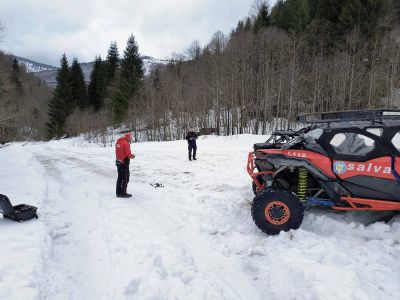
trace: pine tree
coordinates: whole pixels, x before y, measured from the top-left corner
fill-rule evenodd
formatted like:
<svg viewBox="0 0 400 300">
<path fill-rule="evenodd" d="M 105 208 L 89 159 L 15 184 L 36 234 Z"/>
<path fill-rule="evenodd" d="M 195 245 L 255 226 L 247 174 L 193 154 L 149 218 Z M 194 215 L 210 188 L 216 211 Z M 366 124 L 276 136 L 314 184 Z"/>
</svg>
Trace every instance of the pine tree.
<svg viewBox="0 0 400 300">
<path fill-rule="evenodd" d="M 235 32 L 238 33 L 240 33 L 244 31 L 244 22 L 241 20 L 240 20 L 237 25 Z"/>
<path fill-rule="evenodd" d="M 118 68 L 120 60 L 117 43 L 115 41 L 110 44 L 106 59 L 106 82 L 108 86 L 114 79 L 116 70 Z"/>
<path fill-rule="evenodd" d="M 272 24 L 284 29 L 289 32 L 293 32 L 298 33 L 303 32 L 311 20 L 311 10 L 309 0 L 288 0 L 284 2 L 283 0 L 279 0 L 274 7 L 271 13 L 271 22 Z"/>
<path fill-rule="evenodd" d="M 47 123 L 49 134 L 51 138 L 56 137 L 61 137 L 64 133 L 65 125 L 71 105 L 72 101 L 71 86 L 71 76 L 67 58 L 64 52 L 60 62 L 61 68 L 58 69 L 56 79 L 57 83 L 57 87 L 54 91 L 53 96 L 49 103 L 49 110 L 48 114 L 49 118 L 49 122 Z"/>
<path fill-rule="evenodd" d="M 88 87 L 89 101 L 89 105 L 93 106 L 93 107 L 96 112 L 100 110 L 104 105 L 104 100 L 106 93 L 106 83 L 105 68 L 105 64 L 101 57 L 102 56 L 96 56 L 92 72 L 91 71 L 90 82 Z"/>
<path fill-rule="evenodd" d="M 254 22 L 253 29 L 256 34 L 261 28 L 267 28 L 270 24 L 270 19 L 267 2 L 263 1 L 264 2 L 261 2 L 259 7 L 258 8 L 257 16 Z"/>
<path fill-rule="evenodd" d="M 291 12 L 291 3 L 285 2 L 282 0 L 278 0 L 273 8 L 271 12 L 271 24 L 288 31 L 291 29 L 293 16 Z"/>
<path fill-rule="evenodd" d="M 304 31 L 311 20 L 311 16 L 310 18 L 311 13 L 309 0 L 296 0 L 295 3 L 295 15 L 294 28 L 295 32 L 299 33 Z"/>
<path fill-rule="evenodd" d="M 120 80 L 122 79 L 118 80 L 118 85 L 113 91 L 113 92 L 110 105 L 111 105 L 111 109 L 113 117 L 113 121 L 117 124 L 122 122 L 124 117 L 126 116 L 126 114 L 129 104 L 129 97 L 126 90 L 122 80 Z"/>
<path fill-rule="evenodd" d="M 355 26 L 360 25 L 362 16 L 363 14 L 363 8 L 362 4 L 360 0 L 348 0 L 348 1 L 344 6 L 340 15 L 339 16 L 339 22 L 338 26 L 340 29 L 341 33 L 350 32 Z"/>
<path fill-rule="evenodd" d="M 344 6 L 348 0 L 318 0 L 316 11 L 316 16 L 321 19 L 331 22 L 333 24 L 337 24 L 339 20 L 339 17 Z"/>
<path fill-rule="evenodd" d="M 131 35 L 128 40 L 121 63 L 121 70 L 118 85 L 112 97 L 112 101 L 111 105 L 115 122 L 120 122 L 125 117 L 128 110 L 129 104 L 133 102 L 138 92 L 144 75 L 143 62 L 138 52 L 138 47 L 133 35 Z"/>
<path fill-rule="evenodd" d="M 83 109 L 88 105 L 88 95 L 83 73 L 80 65 L 77 58 L 74 58 L 71 67 L 71 90 L 73 102 L 74 105 L 70 108 L 73 109 L 76 107 Z"/>
<path fill-rule="evenodd" d="M 319 2 L 321 0 L 308 0 L 310 9 L 310 19 L 312 20 L 317 17 L 317 14 Z"/>
<path fill-rule="evenodd" d="M 124 52 L 123 58 L 121 62 L 121 79 L 125 82 L 127 90 L 129 97 L 133 96 L 137 93 L 142 79 L 144 75 L 143 62 L 138 52 L 138 48 L 137 44 L 133 35 L 131 35 L 128 40 L 126 48 Z"/>
<path fill-rule="evenodd" d="M 339 24 L 337 25 L 339 33 L 343 35 L 349 32 L 356 27 L 360 28 L 365 37 L 370 38 L 377 32 L 377 27 L 379 19 L 383 16 L 384 7 L 388 4 L 387 0 L 348 0 L 343 7 L 341 12 L 339 16 Z"/>
<path fill-rule="evenodd" d="M 22 84 L 20 80 L 20 69 L 19 64 L 16 58 L 14 58 L 12 62 L 11 83 L 12 82 L 14 85 L 18 92 L 22 92 Z"/>
<path fill-rule="evenodd" d="M 251 30 L 252 26 L 252 23 L 250 17 L 248 17 L 247 16 L 246 21 L 244 25 L 244 31 L 246 31 L 246 32 Z"/>
</svg>

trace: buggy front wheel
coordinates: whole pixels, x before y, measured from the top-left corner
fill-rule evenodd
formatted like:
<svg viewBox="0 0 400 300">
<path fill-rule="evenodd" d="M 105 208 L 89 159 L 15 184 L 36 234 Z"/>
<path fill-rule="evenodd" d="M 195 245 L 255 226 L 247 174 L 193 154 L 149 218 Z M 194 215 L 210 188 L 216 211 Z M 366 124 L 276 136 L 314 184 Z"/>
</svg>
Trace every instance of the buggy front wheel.
<svg viewBox="0 0 400 300">
<path fill-rule="evenodd" d="M 255 182 L 253 180 L 252 184 L 252 188 L 254 195 L 257 195 L 260 191 Z M 263 178 L 261 176 L 257 176 L 258 181 L 265 186 L 265 184 Z"/>
<path fill-rule="evenodd" d="M 291 229 L 298 229 L 302 223 L 304 211 L 302 205 L 296 196 L 291 192 L 283 190 L 277 190 L 269 188 L 262 191 L 256 195 L 253 201 L 251 211 L 253 220 L 259 229 L 270 235 L 276 235 L 280 233 L 280 231 L 288 231 Z"/>
<path fill-rule="evenodd" d="M 259 191 L 257 186 L 254 181 L 253 183 L 252 181 L 252 188 L 254 195 L 258 195 L 257 194 Z"/>
</svg>

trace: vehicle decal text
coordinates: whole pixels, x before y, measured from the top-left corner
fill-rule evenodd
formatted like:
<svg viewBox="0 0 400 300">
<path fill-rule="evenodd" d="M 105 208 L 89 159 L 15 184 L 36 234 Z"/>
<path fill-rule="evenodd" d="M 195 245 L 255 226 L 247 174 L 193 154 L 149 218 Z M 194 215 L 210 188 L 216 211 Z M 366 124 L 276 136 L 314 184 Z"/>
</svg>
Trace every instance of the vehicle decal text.
<svg viewBox="0 0 400 300">
<path fill-rule="evenodd" d="M 305 158 L 307 157 L 306 153 L 300 152 L 296 152 L 288 151 L 287 154 L 289 156 L 296 157 Z"/>
<path fill-rule="evenodd" d="M 340 175 L 349 172 L 364 174 L 366 173 L 379 174 L 391 174 L 391 167 L 389 166 L 385 166 L 376 164 L 371 162 L 361 163 L 338 161 L 336 161 L 333 165 L 333 169 L 334 173 Z"/>
</svg>

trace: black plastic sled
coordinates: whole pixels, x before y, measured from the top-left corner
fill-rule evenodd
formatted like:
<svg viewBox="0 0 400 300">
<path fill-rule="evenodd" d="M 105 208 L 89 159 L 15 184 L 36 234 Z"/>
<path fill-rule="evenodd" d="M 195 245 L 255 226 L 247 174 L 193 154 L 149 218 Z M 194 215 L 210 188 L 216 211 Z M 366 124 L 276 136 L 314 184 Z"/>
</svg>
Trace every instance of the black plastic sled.
<svg viewBox="0 0 400 300">
<path fill-rule="evenodd" d="M 20 222 L 22 221 L 26 221 L 34 218 L 38 219 L 37 212 L 37 208 L 33 206 L 30 206 L 25 204 L 21 204 L 14 206 L 12 206 L 10 201 L 7 196 L 3 195 L 0 194 L 0 213 L 2 213 L 4 218 L 5 218 Z"/>
</svg>

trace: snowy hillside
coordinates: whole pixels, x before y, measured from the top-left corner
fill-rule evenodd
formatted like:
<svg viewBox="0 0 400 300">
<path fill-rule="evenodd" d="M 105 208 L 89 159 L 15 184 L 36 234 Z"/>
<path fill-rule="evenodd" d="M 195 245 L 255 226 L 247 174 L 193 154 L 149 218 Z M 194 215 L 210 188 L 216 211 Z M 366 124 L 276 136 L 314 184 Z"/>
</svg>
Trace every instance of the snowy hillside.
<svg viewBox="0 0 400 300">
<path fill-rule="evenodd" d="M 57 67 L 41 63 L 36 62 L 29 59 L 24 58 L 20 57 L 16 57 L 17 60 L 20 65 L 24 65 L 28 73 L 34 73 L 46 71 L 52 71 L 57 70 Z"/>
<path fill-rule="evenodd" d="M 115 198 L 116 170 L 112 148 L 101 148 L 73 139 L 40 143 L 19 143 L 0 148 L 0 193 L 8 195 L 14 204 L 25 203 L 38 206 L 39 219 L 23 223 L 17 223 L 0 218 L 0 299 L 241 299 L 245 300 L 268 299 L 400 299 L 400 215 L 388 223 L 369 223 L 371 216 L 365 213 L 342 213 L 318 210 L 307 211 L 301 229 L 274 236 L 266 236 L 254 225 L 250 213 L 250 203 L 253 197 L 249 178 L 246 172 L 246 155 L 253 143 L 263 141 L 266 137 L 247 135 L 228 137 L 204 136 L 198 139 L 198 161 L 187 161 L 187 146 L 185 141 L 140 143 L 131 145 L 137 157 L 131 164 L 131 181 L 127 190 L 134 195 L 131 199 Z M 153 188 L 152 183 L 161 183 L 165 187 Z"/>
<path fill-rule="evenodd" d="M 145 76 L 146 75 L 150 74 L 151 71 L 154 66 L 161 64 L 166 64 L 172 60 L 168 59 L 157 59 L 153 57 L 149 56 L 142 56 L 141 59 L 142 57 L 145 72 Z"/>
</svg>

